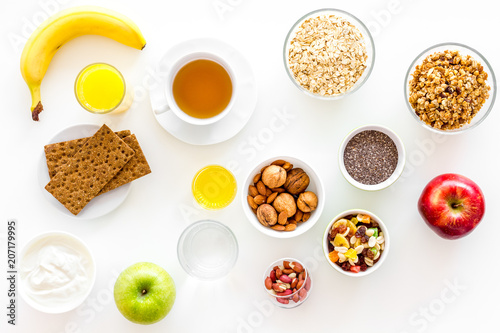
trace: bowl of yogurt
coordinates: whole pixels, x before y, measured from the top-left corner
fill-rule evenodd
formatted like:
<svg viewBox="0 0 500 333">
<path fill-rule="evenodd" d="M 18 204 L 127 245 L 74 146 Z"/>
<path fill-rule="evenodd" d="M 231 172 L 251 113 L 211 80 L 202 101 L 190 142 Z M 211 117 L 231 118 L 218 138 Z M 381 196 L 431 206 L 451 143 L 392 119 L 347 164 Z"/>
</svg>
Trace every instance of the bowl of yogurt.
<svg viewBox="0 0 500 333">
<path fill-rule="evenodd" d="M 19 269 L 20 285 L 19 291 L 22 298 L 32 307 L 42 312 L 55 314 L 71 311 L 83 303 L 92 290 L 96 276 L 96 267 L 94 259 L 89 249 L 81 239 L 69 233 L 58 231 L 54 231 L 37 235 L 26 244 L 21 252 Z"/>
</svg>

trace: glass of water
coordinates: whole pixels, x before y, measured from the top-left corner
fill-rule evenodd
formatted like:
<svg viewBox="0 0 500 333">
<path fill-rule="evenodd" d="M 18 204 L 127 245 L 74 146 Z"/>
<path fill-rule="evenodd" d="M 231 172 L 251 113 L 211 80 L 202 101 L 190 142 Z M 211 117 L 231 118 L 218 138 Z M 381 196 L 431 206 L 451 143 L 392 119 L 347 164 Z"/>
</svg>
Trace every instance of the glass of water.
<svg viewBox="0 0 500 333">
<path fill-rule="evenodd" d="M 185 271 L 192 276 L 202 280 L 214 280 L 223 277 L 228 274 L 237 261 L 238 253 L 238 244 L 235 236 L 229 228 L 220 222 L 209 220 L 201 220 L 190 225 L 184 230 L 179 239 L 177 248 L 178 260 Z"/>
</svg>

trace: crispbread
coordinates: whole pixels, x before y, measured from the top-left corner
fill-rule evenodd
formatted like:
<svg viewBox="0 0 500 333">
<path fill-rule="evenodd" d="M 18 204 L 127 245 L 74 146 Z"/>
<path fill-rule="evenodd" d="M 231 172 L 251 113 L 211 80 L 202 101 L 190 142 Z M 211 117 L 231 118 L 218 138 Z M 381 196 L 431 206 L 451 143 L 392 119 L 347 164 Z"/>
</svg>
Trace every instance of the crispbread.
<svg viewBox="0 0 500 333">
<path fill-rule="evenodd" d="M 67 163 L 76 152 L 80 150 L 89 137 L 84 138 L 61 142 L 46 145 L 44 148 L 49 175 L 51 179 L 63 165 Z M 130 130 L 123 130 L 125 131 L 114 132 L 122 139 L 131 134 Z"/>
<path fill-rule="evenodd" d="M 45 188 L 74 215 L 78 214 L 124 166 L 135 154 L 133 149 L 131 148 L 104 124 L 97 132 L 84 143 L 82 147 L 56 174 L 49 182 Z"/>
<path fill-rule="evenodd" d="M 134 180 L 151 173 L 151 170 L 137 139 L 133 133 L 122 140 L 131 148 L 135 151 L 135 155 L 133 157 L 104 187 L 98 195 L 105 193 L 118 187 L 126 184 Z"/>
</svg>

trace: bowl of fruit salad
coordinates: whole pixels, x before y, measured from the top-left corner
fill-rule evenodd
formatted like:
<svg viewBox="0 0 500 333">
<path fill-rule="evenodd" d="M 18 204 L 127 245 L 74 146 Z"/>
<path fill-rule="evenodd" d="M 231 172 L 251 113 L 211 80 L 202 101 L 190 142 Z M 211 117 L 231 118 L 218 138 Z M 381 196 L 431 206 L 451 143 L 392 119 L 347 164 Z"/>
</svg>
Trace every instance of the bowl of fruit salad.
<svg viewBox="0 0 500 333">
<path fill-rule="evenodd" d="M 388 253 L 390 242 L 388 230 L 380 218 L 368 211 L 359 209 L 353 209 L 338 214 L 328 225 L 324 234 L 323 251 L 327 260 L 332 267 L 341 273 L 350 276 L 358 277 L 367 275 L 372 273 L 382 265 Z"/>
</svg>

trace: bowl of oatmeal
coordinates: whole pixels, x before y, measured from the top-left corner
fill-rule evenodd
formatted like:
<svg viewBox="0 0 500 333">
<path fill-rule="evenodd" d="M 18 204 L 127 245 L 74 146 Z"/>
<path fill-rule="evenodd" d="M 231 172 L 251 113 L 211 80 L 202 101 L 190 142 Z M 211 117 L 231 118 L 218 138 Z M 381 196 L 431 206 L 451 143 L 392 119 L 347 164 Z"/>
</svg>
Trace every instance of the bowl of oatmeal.
<svg viewBox="0 0 500 333">
<path fill-rule="evenodd" d="M 291 80 L 296 87 L 307 95 L 320 99 L 327 100 L 339 99 L 356 91 L 364 84 L 370 75 L 373 68 L 375 57 L 374 41 L 367 27 L 352 14 L 338 9 L 319 9 L 303 16 L 292 26 L 286 37 L 284 47 L 284 63 L 286 71 Z"/>
</svg>

